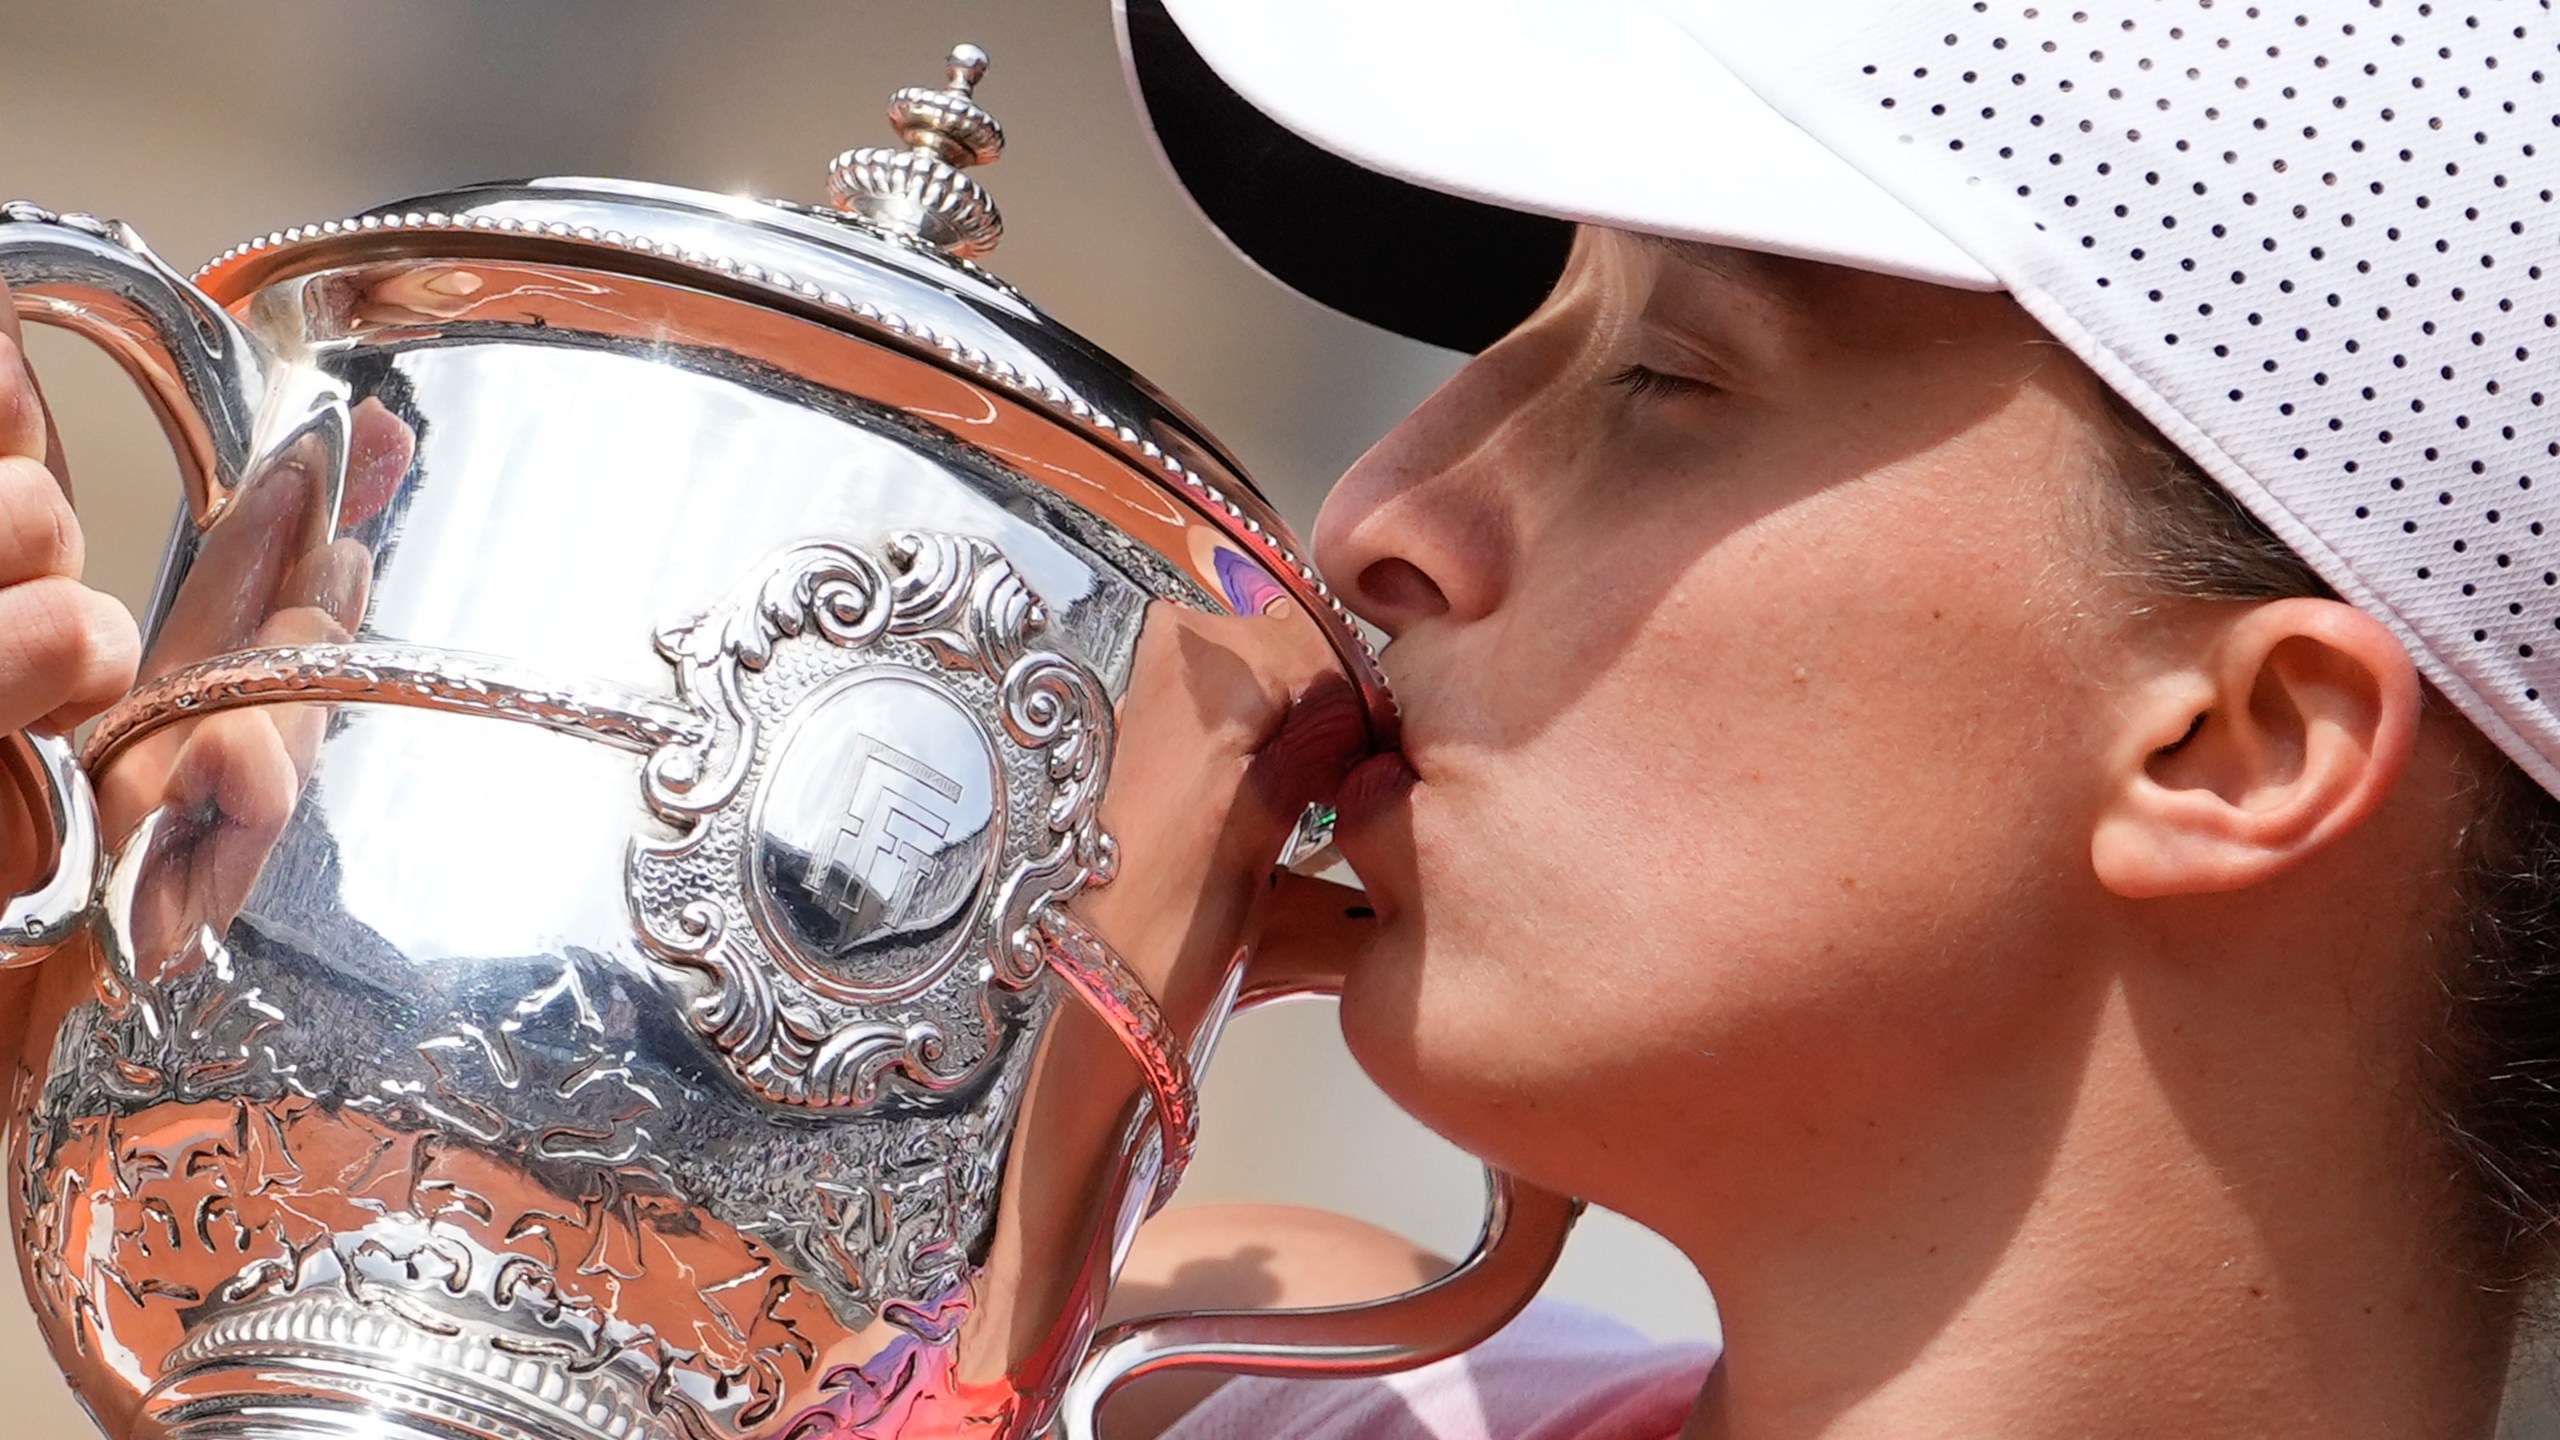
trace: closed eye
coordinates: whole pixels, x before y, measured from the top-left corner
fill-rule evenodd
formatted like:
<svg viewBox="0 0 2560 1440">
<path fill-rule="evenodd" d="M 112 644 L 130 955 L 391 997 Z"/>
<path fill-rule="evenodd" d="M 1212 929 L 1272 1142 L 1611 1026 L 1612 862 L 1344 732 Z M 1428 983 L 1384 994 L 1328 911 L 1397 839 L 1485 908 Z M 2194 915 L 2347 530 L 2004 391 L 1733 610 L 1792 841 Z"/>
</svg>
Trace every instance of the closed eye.
<svg viewBox="0 0 2560 1440">
<path fill-rule="evenodd" d="M 1720 393 L 1718 387 L 1708 382 L 1690 377 L 1657 370 L 1639 363 L 1627 365 L 1609 376 L 1609 383 L 1638 398 L 1669 398 Z"/>
</svg>

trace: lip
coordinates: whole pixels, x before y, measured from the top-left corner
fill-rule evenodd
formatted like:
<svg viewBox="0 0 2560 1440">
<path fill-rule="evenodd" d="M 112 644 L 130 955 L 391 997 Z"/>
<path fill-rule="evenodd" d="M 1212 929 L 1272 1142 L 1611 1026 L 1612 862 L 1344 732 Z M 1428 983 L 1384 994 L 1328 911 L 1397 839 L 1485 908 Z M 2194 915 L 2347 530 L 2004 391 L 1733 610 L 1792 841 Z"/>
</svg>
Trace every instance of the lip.
<svg viewBox="0 0 2560 1440">
<path fill-rule="evenodd" d="M 1360 695 L 1345 677 L 1328 676 L 1294 698 L 1273 734 L 1256 752 L 1248 767 L 1248 785 L 1275 809 L 1293 819 L 1306 805 L 1338 790 L 1369 750 L 1367 717 Z"/>
<path fill-rule="evenodd" d="M 1402 751 L 1386 751 L 1370 756 L 1348 770 L 1336 794 L 1337 825 L 1346 829 L 1356 828 L 1403 801 L 1420 778 Z"/>
</svg>

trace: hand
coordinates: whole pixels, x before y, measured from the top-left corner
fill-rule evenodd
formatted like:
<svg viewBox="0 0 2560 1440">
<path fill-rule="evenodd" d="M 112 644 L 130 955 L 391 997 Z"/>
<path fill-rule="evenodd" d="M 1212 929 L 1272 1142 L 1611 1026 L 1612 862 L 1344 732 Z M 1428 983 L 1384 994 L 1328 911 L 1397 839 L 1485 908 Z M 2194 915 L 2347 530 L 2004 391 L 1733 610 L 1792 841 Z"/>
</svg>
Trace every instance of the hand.
<svg viewBox="0 0 2560 1440">
<path fill-rule="evenodd" d="M 1308 804 L 1332 793 L 1345 771 L 1367 753 L 1368 733 L 1360 700 L 1319 631 L 1299 617 L 1221 618 L 1162 603 L 1150 608 L 1119 710 L 1119 757 L 1102 808 L 1103 825 L 1119 842 L 1120 874 L 1076 900 L 1076 913 L 1116 947 L 1184 1034 L 1197 1024 L 1225 977 L 1227 960 L 1241 943 L 1256 943 L 1283 844 Z"/>
<path fill-rule="evenodd" d="M 139 649 L 137 627 L 120 602 L 78 583 L 85 555 L 81 532 L 70 505 L 68 479 L 51 421 L 20 347 L 21 337 L 5 284 L 0 282 L 0 732 L 40 723 L 56 729 L 76 724 L 120 697 L 131 684 Z"/>
<path fill-rule="evenodd" d="M 60 731 L 78 723 L 120 697 L 133 681 L 140 646 L 135 622 L 118 601 L 79 583 L 85 553 L 54 428 L 21 349 L 21 335 L 6 285 L 0 282 L 0 734 L 35 725 Z M 33 800 L 21 784 L 7 783 L 0 794 L 0 889 L 17 894 L 39 878 L 50 857 Z"/>
</svg>

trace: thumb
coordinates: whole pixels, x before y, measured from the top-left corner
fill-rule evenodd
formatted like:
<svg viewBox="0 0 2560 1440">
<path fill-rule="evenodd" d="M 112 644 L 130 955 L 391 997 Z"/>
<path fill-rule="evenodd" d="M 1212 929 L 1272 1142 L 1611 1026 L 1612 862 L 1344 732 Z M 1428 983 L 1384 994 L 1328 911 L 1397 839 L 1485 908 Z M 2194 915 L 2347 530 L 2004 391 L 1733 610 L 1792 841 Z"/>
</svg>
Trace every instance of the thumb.
<svg viewBox="0 0 2560 1440">
<path fill-rule="evenodd" d="M 27 366 L 27 375 L 43 417 L 45 436 L 45 463 L 67 495 L 71 490 L 70 474 L 54 418 L 30 361 Z M 0 335 L 5 335 L 18 349 L 21 356 L 25 356 L 24 335 L 16 303 L 4 278 L 0 280 Z"/>
</svg>

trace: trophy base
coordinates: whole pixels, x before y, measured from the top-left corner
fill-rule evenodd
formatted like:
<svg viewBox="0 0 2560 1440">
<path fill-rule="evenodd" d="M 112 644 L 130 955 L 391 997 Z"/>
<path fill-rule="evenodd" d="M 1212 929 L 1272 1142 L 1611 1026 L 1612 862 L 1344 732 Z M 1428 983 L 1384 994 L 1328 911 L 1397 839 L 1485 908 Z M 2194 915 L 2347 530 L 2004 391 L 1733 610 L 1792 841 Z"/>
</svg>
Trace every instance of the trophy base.
<svg viewBox="0 0 2560 1440">
<path fill-rule="evenodd" d="M 387 1308 L 328 1289 L 311 1289 L 236 1311 L 205 1326 L 173 1356 L 173 1373 L 145 1407 L 167 1440 L 684 1440 L 678 1423 L 650 1403 L 638 1378 L 612 1363 L 609 1347 L 576 1354 L 556 1336 L 538 1336 L 420 1307 Z"/>
<path fill-rule="evenodd" d="M 167 1432 L 171 1440 L 480 1440 L 483 1435 L 513 1435 L 538 1433 L 518 1430 L 451 1429 L 440 1425 L 425 1429 L 405 1417 L 374 1412 L 336 1412 L 314 1411 L 288 1414 L 240 1414 L 220 1416 L 177 1426 Z"/>
<path fill-rule="evenodd" d="M 270 1371 L 256 1378 L 297 1384 L 301 1392 L 293 1397 L 245 1395 L 212 1398 L 161 1419 L 165 1440 L 609 1440 L 655 1440 L 658 1430 L 594 1426 L 458 1403 L 452 1395 L 382 1374 L 364 1379 Z M 379 1391 L 374 1398 L 329 1394 L 332 1389 Z"/>
</svg>

